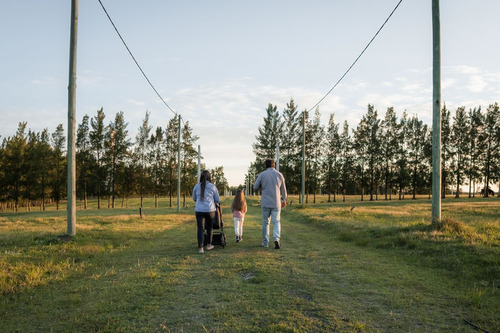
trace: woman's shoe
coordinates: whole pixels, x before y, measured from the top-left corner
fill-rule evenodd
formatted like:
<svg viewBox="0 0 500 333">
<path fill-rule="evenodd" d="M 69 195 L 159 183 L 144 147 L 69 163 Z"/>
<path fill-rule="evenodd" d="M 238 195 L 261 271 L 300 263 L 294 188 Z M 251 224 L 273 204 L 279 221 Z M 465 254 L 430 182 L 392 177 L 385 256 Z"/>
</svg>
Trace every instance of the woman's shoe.
<svg viewBox="0 0 500 333">
<path fill-rule="evenodd" d="M 214 247 L 212 244 L 208 244 L 210 245 L 207 245 L 206 250 L 209 251 L 215 248 Z"/>
<path fill-rule="evenodd" d="M 199 253 L 202 254 L 204 253 L 204 249 L 203 248 L 199 248 Z"/>
</svg>

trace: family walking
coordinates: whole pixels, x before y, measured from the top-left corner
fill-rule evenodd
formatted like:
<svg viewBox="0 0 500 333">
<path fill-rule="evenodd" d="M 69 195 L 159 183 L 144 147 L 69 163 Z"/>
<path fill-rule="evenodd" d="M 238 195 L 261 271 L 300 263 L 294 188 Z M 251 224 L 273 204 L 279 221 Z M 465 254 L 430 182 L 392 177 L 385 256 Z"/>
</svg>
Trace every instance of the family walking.
<svg viewBox="0 0 500 333">
<path fill-rule="evenodd" d="M 281 209 L 285 207 L 287 198 L 287 194 L 284 176 L 275 169 L 275 163 L 273 159 L 266 159 L 265 164 L 266 170 L 259 174 L 253 186 L 254 190 L 261 190 L 262 234 L 262 247 L 268 247 L 270 241 L 269 237 L 270 225 L 271 221 L 273 225 L 273 241 L 276 249 L 281 249 L 281 232 L 280 217 Z M 207 252 L 215 247 L 212 245 L 213 229 L 213 222 L 216 211 L 216 205 L 220 203 L 220 197 L 217 188 L 211 181 L 211 177 L 209 172 L 206 170 L 201 173 L 200 182 L 196 184 L 193 190 L 193 200 L 196 202 L 195 207 L 195 214 L 197 222 L 197 235 L 199 252 L 204 254 L 204 245 L 205 243 Z M 236 194 L 231 205 L 233 216 L 236 242 L 242 241 L 244 220 L 247 209 L 247 204 L 243 192 L 240 188 Z"/>
</svg>

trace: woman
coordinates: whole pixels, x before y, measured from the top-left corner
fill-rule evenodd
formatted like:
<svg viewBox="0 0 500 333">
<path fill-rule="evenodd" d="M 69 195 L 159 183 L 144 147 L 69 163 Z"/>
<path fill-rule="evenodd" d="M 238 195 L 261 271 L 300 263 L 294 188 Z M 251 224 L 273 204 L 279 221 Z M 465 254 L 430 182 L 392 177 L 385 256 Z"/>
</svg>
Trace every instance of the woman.
<svg viewBox="0 0 500 333">
<path fill-rule="evenodd" d="M 218 191 L 215 185 L 211 183 L 211 176 L 208 170 L 204 170 L 201 174 L 199 183 L 194 186 L 193 193 L 193 200 L 196 202 L 195 207 L 195 212 L 197 223 L 197 233 L 199 253 L 204 253 L 204 229 L 207 228 L 207 245 L 206 247 L 207 251 L 211 250 L 215 247 L 212 245 L 213 225 L 213 220 L 215 216 L 216 207 L 216 203 L 220 203 L 220 199 Z"/>
</svg>

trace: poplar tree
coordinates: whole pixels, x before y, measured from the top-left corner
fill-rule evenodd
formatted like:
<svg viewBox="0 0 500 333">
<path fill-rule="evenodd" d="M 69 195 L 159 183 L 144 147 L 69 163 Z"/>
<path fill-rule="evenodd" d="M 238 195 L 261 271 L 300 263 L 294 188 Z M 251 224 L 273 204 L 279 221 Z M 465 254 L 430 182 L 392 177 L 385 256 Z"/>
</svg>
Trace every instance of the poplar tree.
<svg viewBox="0 0 500 333">
<path fill-rule="evenodd" d="M 105 175 L 105 171 L 103 163 L 104 151 L 104 142 L 106 130 L 106 126 L 104 124 L 105 115 L 102 107 L 97 112 L 96 116 L 91 119 L 91 129 L 89 135 L 91 150 L 96 162 L 96 167 L 94 171 L 94 181 L 97 192 L 98 205 L 98 209 L 101 209 L 101 200 L 102 192 L 104 188 Z"/>
<path fill-rule="evenodd" d="M 384 187 L 385 200 L 391 199 L 392 195 L 392 185 L 394 176 L 393 171 L 397 152 L 399 148 L 397 117 L 393 107 L 389 107 L 386 112 L 384 120 L 381 123 L 381 134 L 380 147 L 381 157 L 383 165 Z"/>
<path fill-rule="evenodd" d="M 27 142 L 25 132 L 27 124 L 26 122 L 20 122 L 15 136 L 11 138 L 7 138 L 6 143 L 4 146 L 3 159 L 3 166 L 4 170 L 6 199 L 12 201 L 14 205 L 14 210 L 18 212 L 19 202 L 22 198 L 23 182 L 23 159 L 24 161 Z"/>
<path fill-rule="evenodd" d="M 432 126 L 427 126 L 427 134 L 423 143 L 423 147 L 424 155 L 425 162 L 423 163 L 423 167 L 421 171 L 423 175 L 422 176 L 425 181 L 424 183 L 428 190 L 429 199 L 431 199 L 432 189 L 432 173 L 433 169 L 432 160 L 433 149 L 432 144 Z"/>
<path fill-rule="evenodd" d="M 30 130 L 27 137 L 27 143 L 26 156 L 24 160 L 26 164 L 25 168 L 26 172 L 25 178 L 26 180 L 26 184 L 23 195 L 27 201 L 27 210 L 30 211 L 32 203 L 39 198 L 39 192 L 40 174 L 39 163 L 40 157 L 39 145 L 40 135 Z"/>
<path fill-rule="evenodd" d="M 107 166 L 108 202 L 109 203 L 111 199 L 111 208 L 115 208 L 115 201 L 117 193 L 116 189 L 117 185 L 122 183 L 122 180 L 126 181 L 123 176 L 126 162 L 128 157 L 128 150 L 131 145 L 131 143 L 128 137 L 128 130 L 126 129 L 129 124 L 125 122 L 123 112 L 120 111 L 116 114 L 114 122 L 110 122 L 105 135 L 105 158 Z"/>
<path fill-rule="evenodd" d="M 500 177 L 499 171 L 500 155 L 499 147 L 500 131 L 499 125 L 500 121 L 500 109 L 498 103 L 489 106 L 486 111 L 483 131 L 481 136 L 483 156 L 483 162 L 482 169 L 484 180 L 484 196 L 489 197 L 489 187 L 491 182 L 497 181 Z"/>
<path fill-rule="evenodd" d="M 59 203 L 66 194 L 67 172 L 65 155 L 65 145 L 66 139 L 64 135 L 63 125 L 59 124 L 56 129 L 52 136 L 52 161 L 53 165 L 52 170 L 52 198 L 56 204 L 56 210 L 60 209 L 59 208 Z"/>
<path fill-rule="evenodd" d="M 176 173 L 177 167 L 177 151 L 178 143 L 177 145 L 178 127 L 178 118 L 175 116 L 169 120 L 167 127 L 165 131 L 165 154 L 166 163 L 165 167 L 166 181 L 166 190 L 169 196 L 169 207 L 172 207 L 172 197 L 176 190 L 177 182 L 177 177 Z"/>
<path fill-rule="evenodd" d="M 321 172 L 321 166 L 323 163 L 324 137 L 325 131 L 323 126 L 321 125 L 319 108 L 316 108 L 315 113 L 314 119 L 310 122 L 310 146 L 310 151 L 308 155 L 308 159 L 310 164 L 311 170 L 311 188 L 313 195 L 313 203 L 316 203 L 316 194 L 320 188 Z"/>
<path fill-rule="evenodd" d="M 380 158 L 380 146 L 379 131 L 380 121 L 378 118 L 377 112 L 372 105 L 368 104 L 367 114 L 363 116 L 354 133 L 354 143 L 358 158 L 358 168 L 361 174 L 360 173 L 361 200 L 363 200 L 365 180 L 365 171 L 368 172 L 369 179 L 370 201 L 372 201 L 374 193 L 376 180 L 375 177 L 376 167 Z"/>
<path fill-rule="evenodd" d="M 226 178 L 224 174 L 224 170 L 223 166 L 219 166 L 212 169 L 210 170 L 211 178 L 212 178 L 212 182 L 217 188 L 221 195 L 225 192 L 223 191 L 228 188 L 228 183 Z"/>
<path fill-rule="evenodd" d="M 85 114 L 80 125 L 78 126 L 75 146 L 77 150 L 76 153 L 76 168 L 77 188 L 76 186 L 77 195 L 84 201 L 84 209 L 88 209 L 88 202 L 89 192 L 91 192 L 92 182 L 92 171 L 97 167 L 91 149 L 89 121 L 89 116 Z"/>
<path fill-rule="evenodd" d="M 464 107 L 459 107 L 456 111 L 455 115 L 453 119 L 452 132 L 451 136 L 453 144 L 452 147 L 454 173 L 456 184 L 456 189 L 455 198 L 460 198 L 460 187 L 463 183 L 462 176 L 465 170 L 465 166 L 469 163 L 468 159 L 470 146 L 468 136 L 470 132 L 469 125 L 466 112 Z"/>
<path fill-rule="evenodd" d="M 441 171 L 442 175 L 441 186 L 442 186 L 441 193 L 441 198 L 444 199 L 446 198 L 446 190 L 449 182 L 448 179 L 450 171 L 449 166 L 451 153 L 451 141 L 450 143 L 451 136 L 450 113 L 447 109 L 444 103 L 441 113 Z"/>
<path fill-rule="evenodd" d="M 45 204 L 49 189 L 50 179 L 50 173 L 52 149 L 50 145 L 50 140 L 49 136 L 48 129 L 45 129 L 41 132 L 40 137 L 39 145 L 40 157 L 39 167 L 41 174 L 40 184 L 41 200 L 41 205 L 43 212 L 46 209 Z"/>
<path fill-rule="evenodd" d="M 417 189 L 424 183 L 425 179 L 422 171 L 425 167 L 424 160 L 425 162 L 425 147 L 424 143 L 427 136 L 427 125 L 424 125 L 422 120 L 421 122 L 415 114 L 408 123 L 408 138 L 407 142 L 410 171 L 412 194 L 412 199 L 416 199 Z"/>
<path fill-rule="evenodd" d="M 471 196 L 475 198 L 475 189 L 474 191 L 471 189 L 475 188 L 475 182 L 480 180 L 480 175 L 479 168 L 480 158 L 482 153 L 481 148 L 481 134 L 483 130 L 484 122 L 484 117 L 481 111 L 481 107 L 477 107 L 479 108 L 470 109 L 468 115 L 469 127 L 469 132 L 467 136 L 468 140 L 469 150 L 468 148 L 469 156 L 468 158 L 469 162 L 468 167 L 464 170 L 467 174 L 469 182 L 469 188 L 468 193 L 469 199 Z"/>
<path fill-rule="evenodd" d="M 280 155 L 279 168 L 286 181 L 287 190 L 291 193 L 298 193 L 300 186 L 300 168 L 301 156 L 300 156 L 302 144 L 297 145 L 301 132 L 301 126 L 300 119 L 297 108 L 298 108 L 293 99 L 290 99 L 285 108 L 282 115 L 283 123 L 281 134 L 279 137 L 280 147 Z"/>
<path fill-rule="evenodd" d="M 368 139 L 368 169 L 370 177 L 370 201 L 373 201 L 373 196 L 376 190 L 375 186 L 377 182 L 375 175 L 380 161 L 381 160 L 380 155 L 380 121 L 378 118 L 378 114 L 377 110 L 375 110 L 373 105 L 368 105 L 367 117 L 368 131 L 367 135 Z"/>
<path fill-rule="evenodd" d="M 135 142 L 135 147 L 133 156 L 134 162 L 137 166 L 138 178 L 138 188 L 140 199 L 140 207 L 144 206 L 143 205 L 143 200 L 147 190 L 148 186 L 149 177 L 150 157 L 150 147 L 148 142 L 152 128 L 149 124 L 149 113 L 147 110 L 141 126 L 139 127 Z"/>
<path fill-rule="evenodd" d="M 186 207 L 186 196 L 191 194 L 191 192 L 197 182 L 197 150 L 195 147 L 195 143 L 199 138 L 193 135 L 193 130 L 189 125 L 189 121 L 186 121 L 181 131 L 181 139 L 182 137 L 181 146 L 181 190 L 183 194 L 183 206 Z M 225 184 L 220 185 L 227 187 L 227 180 Z M 218 189 L 222 191 L 221 187 Z"/>
<path fill-rule="evenodd" d="M 266 117 L 262 120 L 264 121 L 263 125 L 258 128 L 259 133 L 256 137 L 256 142 L 253 146 L 253 151 L 257 159 L 262 161 L 268 158 L 274 158 L 276 150 L 276 145 L 283 126 L 281 121 L 281 117 L 277 111 L 277 106 L 273 106 L 270 102 L 266 111 Z M 260 171 L 264 170 L 263 169 L 259 170 Z"/>
<path fill-rule="evenodd" d="M 340 136 L 340 175 L 342 187 L 342 202 L 345 202 L 345 198 L 347 191 L 352 186 L 349 186 L 355 182 L 352 177 L 353 173 L 354 158 L 353 155 L 353 145 L 351 137 L 349 133 L 349 124 L 346 120 L 342 129 L 342 133 Z"/>
<path fill-rule="evenodd" d="M 149 141 L 150 148 L 151 154 L 151 169 L 152 187 L 154 195 L 155 201 L 155 208 L 159 207 L 158 206 L 158 199 L 161 194 L 164 190 L 165 178 L 165 147 L 164 132 L 161 127 L 157 127 L 155 133 L 151 137 Z"/>
<path fill-rule="evenodd" d="M 331 195 L 333 189 L 333 201 L 336 202 L 336 195 L 338 191 L 341 166 L 340 165 L 341 145 L 339 131 L 339 124 L 335 122 L 334 116 L 333 112 L 330 116 L 328 126 L 325 137 L 325 161 L 324 165 L 325 173 L 325 179 L 327 187 L 328 197 L 328 202 L 331 202 Z"/>
<path fill-rule="evenodd" d="M 409 122 L 407 113 L 403 112 L 402 116 L 398 125 L 398 141 L 399 143 L 397 151 L 397 155 L 396 168 L 397 166 L 396 180 L 398 184 L 398 190 L 399 200 L 404 199 L 404 193 L 405 189 L 409 182 L 408 161 L 407 138 L 408 140 L 408 122 Z"/>
<path fill-rule="evenodd" d="M 305 202 L 308 203 L 309 199 L 309 195 L 312 189 L 314 180 L 314 168 L 313 153 L 315 142 L 315 133 L 314 122 L 310 119 L 310 115 L 308 111 L 304 110 L 302 114 L 304 118 L 305 143 L 303 144 L 303 139 L 302 135 L 298 137 L 297 146 L 301 146 L 303 145 L 305 150 L 304 154 L 305 158 L 305 173 L 304 177 L 305 183 Z"/>
</svg>

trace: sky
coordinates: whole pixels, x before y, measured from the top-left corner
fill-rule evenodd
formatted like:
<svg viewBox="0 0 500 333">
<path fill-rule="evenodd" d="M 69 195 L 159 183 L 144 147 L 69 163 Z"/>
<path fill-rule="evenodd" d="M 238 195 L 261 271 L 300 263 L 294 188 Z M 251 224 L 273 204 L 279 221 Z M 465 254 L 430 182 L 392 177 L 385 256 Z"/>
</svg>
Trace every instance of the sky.
<svg viewBox="0 0 500 333">
<path fill-rule="evenodd" d="M 132 53 L 156 89 L 166 102 L 192 128 L 207 168 L 222 166 L 230 186 L 243 184 L 246 171 L 255 158 L 252 148 L 269 104 L 276 105 L 280 114 L 292 98 L 300 111 L 309 110 L 331 89 L 362 51 L 396 6 L 400 0 L 320 0 L 184 1 L 162 0 L 101 0 Z M 15 134 L 19 123 L 26 121 L 29 129 L 38 133 L 47 128 L 51 134 L 60 123 L 67 129 L 71 0 L 54 0 L 1 1 L 0 8 L 0 134 L 2 139 Z M 346 121 L 355 128 L 371 103 L 382 119 L 388 107 L 394 107 L 398 117 L 405 111 L 411 116 L 415 114 L 427 124 L 432 125 L 432 0 L 403 0 L 391 18 L 351 71 L 319 106 L 324 126 L 333 112 L 337 124 Z M 160 99 L 145 79 L 122 43 L 97 0 L 80 0 L 78 22 L 76 111 L 77 127 L 85 114 L 93 118 L 102 106 L 109 124 L 117 113 L 123 111 L 130 137 L 133 142 L 146 113 L 150 112 L 150 125 L 165 127 L 174 114 Z M 500 0 L 440 0 L 442 101 L 453 114 L 458 107 L 486 109 L 489 105 L 500 101 L 500 26 L 498 22 Z"/>
</svg>

